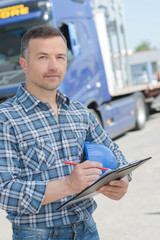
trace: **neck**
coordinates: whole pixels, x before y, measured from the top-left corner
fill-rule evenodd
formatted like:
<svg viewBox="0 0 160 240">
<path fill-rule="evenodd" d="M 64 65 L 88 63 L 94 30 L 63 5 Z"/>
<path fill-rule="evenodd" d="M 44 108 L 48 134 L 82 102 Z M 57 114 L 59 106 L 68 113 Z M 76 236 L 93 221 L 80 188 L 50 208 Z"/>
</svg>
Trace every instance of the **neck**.
<svg viewBox="0 0 160 240">
<path fill-rule="evenodd" d="M 27 83 L 25 86 L 25 88 L 26 90 L 35 97 L 42 102 L 47 103 L 49 103 L 51 107 L 55 105 L 57 105 L 56 99 L 57 89 L 51 90 L 53 91 L 49 90 L 46 90 L 42 88 L 40 88 L 36 89 L 28 87 Z"/>
<path fill-rule="evenodd" d="M 50 105 L 54 112 L 58 119 L 58 112 L 56 96 L 57 92 L 57 89 L 49 90 L 47 90 L 43 88 L 38 87 L 34 85 L 31 86 L 26 83 L 25 88 L 28 92 L 34 96 L 39 100 L 42 102 L 47 103 Z"/>
</svg>

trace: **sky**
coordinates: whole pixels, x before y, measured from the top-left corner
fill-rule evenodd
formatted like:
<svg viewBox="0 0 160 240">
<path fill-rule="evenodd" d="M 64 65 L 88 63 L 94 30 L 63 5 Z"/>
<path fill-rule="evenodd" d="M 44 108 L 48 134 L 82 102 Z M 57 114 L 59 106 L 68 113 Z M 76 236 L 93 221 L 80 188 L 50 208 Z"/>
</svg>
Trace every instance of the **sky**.
<svg viewBox="0 0 160 240">
<path fill-rule="evenodd" d="M 144 41 L 146 41 L 150 43 L 151 47 L 160 48 L 160 0 L 120 0 L 123 4 L 125 20 L 125 24 L 128 50 L 129 49 L 133 50 Z"/>
</svg>

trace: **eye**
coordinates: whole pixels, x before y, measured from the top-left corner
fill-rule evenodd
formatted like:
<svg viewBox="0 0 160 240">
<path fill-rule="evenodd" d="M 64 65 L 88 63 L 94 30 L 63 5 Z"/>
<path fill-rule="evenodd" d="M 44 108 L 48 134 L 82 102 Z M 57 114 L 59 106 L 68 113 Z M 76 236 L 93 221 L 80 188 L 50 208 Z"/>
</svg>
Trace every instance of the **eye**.
<svg viewBox="0 0 160 240">
<path fill-rule="evenodd" d="M 63 60 L 65 60 L 67 58 L 63 55 L 58 55 L 58 59 Z"/>
<path fill-rule="evenodd" d="M 38 58 L 44 60 L 47 59 L 47 57 L 43 55 Z"/>
</svg>

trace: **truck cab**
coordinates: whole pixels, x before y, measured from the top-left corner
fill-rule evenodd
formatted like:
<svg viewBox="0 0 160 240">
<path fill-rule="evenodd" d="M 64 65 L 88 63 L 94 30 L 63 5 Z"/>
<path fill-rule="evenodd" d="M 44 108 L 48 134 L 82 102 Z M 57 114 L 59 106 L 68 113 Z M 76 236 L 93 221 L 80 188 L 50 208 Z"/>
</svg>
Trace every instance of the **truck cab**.
<svg viewBox="0 0 160 240">
<path fill-rule="evenodd" d="M 118 16 L 116 10 L 114 18 L 107 18 L 107 6 L 105 1 L 89 0 L 6 0 L 0 0 L 0 37 L 1 41 L 0 50 L 0 95 L 1 101 L 9 97 L 14 95 L 20 83 L 25 81 L 25 76 L 19 65 L 20 45 L 22 36 L 29 28 L 39 25 L 49 25 L 60 29 L 63 33 L 67 40 L 68 50 L 68 66 L 65 78 L 59 89 L 73 100 L 78 100 L 87 106 L 96 116 L 100 122 L 107 131 L 111 137 L 115 137 L 133 128 L 137 125 L 137 119 L 142 120 L 139 128 L 143 128 L 146 118 L 146 111 L 143 96 L 138 95 L 142 102 L 141 115 L 137 109 L 137 97 L 131 93 L 138 91 L 135 89 L 133 90 L 127 63 L 127 55 L 122 56 L 120 43 L 122 39 L 125 44 L 125 37 L 120 40 L 119 35 L 119 30 L 116 31 L 116 47 L 114 46 L 115 36 L 114 32 L 118 27 Z M 120 30 L 123 25 L 120 21 Z M 112 0 L 111 3 L 115 3 L 115 0 Z"/>
</svg>

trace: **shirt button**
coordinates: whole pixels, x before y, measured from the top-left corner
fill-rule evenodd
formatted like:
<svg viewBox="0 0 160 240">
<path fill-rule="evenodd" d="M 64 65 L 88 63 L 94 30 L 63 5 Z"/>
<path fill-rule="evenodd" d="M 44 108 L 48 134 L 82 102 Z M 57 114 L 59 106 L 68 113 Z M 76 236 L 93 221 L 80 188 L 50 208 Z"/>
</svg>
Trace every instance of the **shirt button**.
<svg viewBox="0 0 160 240">
<path fill-rule="evenodd" d="M 74 230 L 77 226 L 78 225 L 74 224 L 73 228 Z"/>
</svg>

